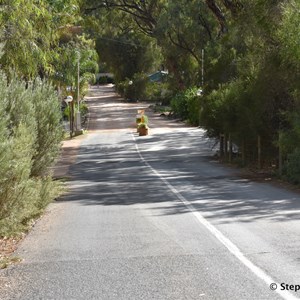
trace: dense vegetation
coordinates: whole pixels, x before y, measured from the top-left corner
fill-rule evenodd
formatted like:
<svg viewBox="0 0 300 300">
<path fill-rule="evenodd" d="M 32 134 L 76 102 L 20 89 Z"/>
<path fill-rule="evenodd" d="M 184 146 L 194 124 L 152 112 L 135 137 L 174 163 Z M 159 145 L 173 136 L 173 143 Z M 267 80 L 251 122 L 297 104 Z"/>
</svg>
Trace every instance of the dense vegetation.
<svg viewBox="0 0 300 300">
<path fill-rule="evenodd" d="M 123 73 L 118 76 L 119 81 L 135 78 L 133 73 L 150 72 L 156 68 L 166 69 L 169 73 L 167 85 L 163 84 L 164 93 L 176 114 L 196 125 L 200 125 L 206 128 L 209 135 L 220 139 L 220 153 L 224 159 L 231 159 L 230 150 L 233 143 L 239 147 L 239 162 L 244 165 L 249 164 L 255 167 L 271 169 L 278 174 L 286 176 L 291 182 L 300 183 L 298 164 L 300 148 L 299 116 L 300 112 L 299 73 L 300 62 L 299 33 L 300 28 L 298 20 L 300 6 L 299 1 L 267 0 L 236 1 L 220 0 L 193 0 L 189 1 L 177 0 L 171 1 L 161 0 L 127 1 L 115 0 L 99 1 L 95 0 L 83 2 L 83 11 L 89 28 L 98 41 L 98 52 L 105 60 L 107 52 L 118 53 L 119 61 L 116 67 L 112 62 L 113 57 L 106 61 L 113 72 L 125 65 L 131 66 L 130 73 L 125 67 Z M 203 89 L 203 94 L 197 97 L 196 89 Z M 148 63 L 150 58 L 148 49 L 152 54 L 152 66 Z M 133 57 L 126 51 L 115 51 L 126 47 Z M 141 66 L 135 61 L 143 61 L 148 62 Z M 111 38 L 104 43 L 103 39 L 108 36 Z"/>
<path fill-rule="evenodd" d="M 2 0 L 0 6 L 1 124 L 0 181 L 0 235 L 5 234 L 3 221 L 17 219 L 24 223 L 41 207 L 52 197 L 48 196 L 52 182 L 45 174 L 45 168 L 49 166 L 56 156 L 61 134 L 59 123 L 60 112 L 58 99 L 64 97 L 67 92 L 76 95 L 78 64 L 80 75 L 80 91 L 84 95 L 88 83 L 94 83 L 100 65 L 100 71 L 114 73 L 118 91 L 128 98 L 151 99 L 171 105 L 175 113 L 192 124 L 203 126 L 209 135 L 220 139 L 220 153 L 224 159 L 232 159 L 230 148 L 235 144 L 239 148 L 239 163 L 253 165 L 259 168 L 270 168 L 295 183 L 300 183 L 300 101 L 299 80 L 300 57 L 299 38 L 300 26 L 298 20 L 300 5 L 297 0 L 251 0 L 247 1 L 231 0 L 131 0 Z M 167 79 L 162 83 L 150 83 L 147 75 L 158 70 L 168 71 Z"/>
<path fill-rule="evenodd" d="M 0 73 L 0 166 L 0 237 L 23 230 L 32 218 L 38 216 L 44 207 L 59 194 L 59 187 L 57 183 L 53 182 L 48 170 L 57 155 L 62 137 L 60 105 L 57 99 L 57 94 L 52 86 L 40 80 L 28 83 L 13 77 L 8 81 L 4 75 Z"/>
<path fill-rule="evenodd" d="M 82 95 L 86 92 L 87 84 L 95 81 L 95 74 L 98 68 L 98 59 L 94 46 L 94 41 L 86 37 L 80 24 L 81 17 L 78 1 L 50 0 L 41 1 L 29 0 L 5 0 L 0 2 L 0 143 L 0 237 L 14 235 L 26 229 L 31 220 L 39 215 L 49 202 L 59 195 L 61 189 L 59 183 L 53 180 L 49 171 L 59 152 L 63 136 L 61 102 L 66 93 L 77 95 L 77 83 L 78 61 L 80 66 L 80 91 Z"/>
</svg>

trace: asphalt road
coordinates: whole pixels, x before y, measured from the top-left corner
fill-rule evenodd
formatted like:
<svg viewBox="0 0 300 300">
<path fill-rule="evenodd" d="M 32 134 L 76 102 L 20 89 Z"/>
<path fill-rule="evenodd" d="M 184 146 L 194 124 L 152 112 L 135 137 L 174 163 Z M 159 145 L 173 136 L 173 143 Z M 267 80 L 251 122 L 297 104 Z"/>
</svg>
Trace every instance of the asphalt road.
<svg viewBox="0 0 300 300">
<path fill-rule="evenodd" d="M 237 171 L 222 165 L 211 159 L 211 142 L 205 138 L 202 129 L 185 127 L 180 123 L 164 120 L 150 113 L 150 135 L 139 138 L 133 127 L 136 111 L 142 104 L 124 103 L 113 94 L 111 87 L 93 88 L 90 99 L 91 113 L 89 134 L 82 141 L 75 164 L 70 167 L 70 192 L 61 199 L 50 205 L 47 212 L 24 241 L 16 254 L 23 258 L 23 262 L 0 272 L 0 298 L 4 300 L 17 299 L 207 299 L 300 299 L 300 291 L 295 291 L 300 283 L 300 205 L 299 195 L 266 183 L 252 182 L 238 176 Z M 275 292 L 270 289 L 272 282 L 278 284 Z"/>
</svg>

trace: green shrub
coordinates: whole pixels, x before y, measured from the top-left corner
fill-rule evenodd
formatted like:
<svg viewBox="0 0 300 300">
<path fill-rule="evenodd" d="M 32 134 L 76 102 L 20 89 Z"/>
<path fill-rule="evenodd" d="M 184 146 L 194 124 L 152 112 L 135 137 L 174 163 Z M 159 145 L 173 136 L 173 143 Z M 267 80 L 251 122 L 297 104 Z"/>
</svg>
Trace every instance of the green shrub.
<svg viewBox="0 0 300 300">
<path fill-rule="evenodd" d="M 127 79 L 127 80 L 120 82 L 116 83 L 116 89 L 119 95 L 124 98 L 127 99 L 151 101 L 161 102 L 165 104 L 169 104 L 171 96 L 171 92 L 169 91 L 167 83 L 157 82 L 151 82 L 146 74 L 142 73 L 135 73 L 132 80 Z"/>
<path fill-rule="evenodd" d="M 137 89 L 138 83 L 128 79 L 125 81 L 119 82 L 116 86 L 117 91 L 120 95 L 122 97 L 126 99 L 137 99 L 138 93 Z"/>
<path fill-rule="evenodd" d="M 171 103 L 171 108 L 174 114 L 179 117 L 186 120 L 188 116 L 188 111 L 187 104 L 186 100 L 184 96 L 184 92 L 179 92 L 181 93 L 177 93 L 172 99 L 170 105 Z"/>
<path fill-rule="evenodd" d="M 82 78 L 80 82 L 80 97 L 85 97 L 83 96 L 87 95 L 89 87 L 89 81 L 86 79 Z M 77 96 L 76 97 L 77 99 Z"/>
<path fill-rule="evenodd" d="M 82 117 L 86 116 L 88 113 L 88 106 L 85 102 L 81 102 L 79 106 L 80 112 Z"/>
<path fill-rule="evenodd" d="M 30 179 L 30 175 L 32 164 L 32 157 L 34 152 L 32 135 L 22 123 L 18 128 L 14 129 L 14 136 L 7 136 L 7 141 L 1 144 L 1 157 L 0 180 L 0 219 L 5 218 L 14 213 L 16 209 L 24 208 L 26 203 L 25 199 L 26 199 L 29 191 L 28 187 Z"/>
<path fill-rule="evenodd" d="M 51 177 L 50 176 L 42 178 L 30 178 L 22 185 L 27 187 L 23 192 L 19 194 L 20 198 L 8 209 L 8 213 L 1 216 L 0 221 L 0 237 L 7 236 L 16 235 L 27 230 L 29 224 L 32 219 L 39 217 L 43 210 L 51 201 L 59 196 L 62 192 L 62 187 L 61 183 L 57 181 L 53 181 Z M 17 188 L 20 190 L 20 187 Z"/>
<path fill-rule="evenodd" d="M 294 152 L 289 155 L 288 154 L 288 159 L 286 163 L 284 168 L 288 181 L 293 184 L 300 184 L 300 149 L 298 148 L 294 150 Z"/>
<path fill-rule="evenodd" d="M 92 85 L 96 83 L 96 75 L 92 73 L 86 72 L 88 73 L 85 73 L 81 76 L 81 80 L 87 81 L 88 83 Z"/>
<path fill-rule="evenodd" d="M 116 85 L 116 90 L 121 97 L 125 97 L 126 82 L 124 81 L 120 82 L 119 81 Z"/>
<path fill-rule="evenodd" d="M 44 82 L 37 80 L 35 84 L 32 87 L 31 101 L 34 106 L 34 115 L 37 125 L 37 137 L 35 143 L 35 154 L 33 157 L 33 163 L 31 175 L 36 176 L 42 175 L 54 161 L 58 154 L 60 149 L 60 143 L 63 137 L 63 131 L 60 120 L 61 116 L 60 105 L 57 94 L 52 86 Z"/>
<path fill-rule="evenodd" d="M 171 99 L 171 93 L 168 88 L 168 84 L 166 83 L 155 82 L 147 81 L 145 93 L 145 98 L 150 101 L 160 102 L 163 104 L 169 104 Z"/>
<path fill-rule="evenodd" d="M 106 75 L 104 76 L 100 76 L 97 81 L 98 84 L 105 84 L 114 83 L 114 79 L 113 78 Z"/>
<path fill-rule="evenodd" d="M 101 76 L 100 78 L 99 76 L 98 83 L 99 84 L 107 84 L 108 81 L 107 76 Z"/>
<path fill-rule="evenodd" d="M 191 88 L 179 93 L 178 93 L 172 98 L 171 103 L 171 108 L 175 115 L 183 119 L 183 120 L 187 120 L 190 124 L 194 125 L 198 125 L 199 119 L 199 98 L 197 95 L 197 89 L 195 88 Z"/>
<path fill-rule="evenodd" d="M 0 74 L 0 236 L 9 235 L 23 229 L 31 218 L 38 215 L 48 202 L 52 200 L 54 196 L 53 192 L 58 193 L 57 182 L 54 183 L 49 176 L 45 176 L 48 168 L 52 164 L 58 153 L 62 136 L 62 129 L 60 125 L 60 117 L 61 119 L 60 107 L 56 93 L 52 87 L 46 83 L 38 80 L 35 83 L 27 84 L 13 77 L 9 83 L 4 75 Z"/>
<path fill-rule="evenodd" d="M 199 125 L 199 111 L 200 107 L 199 100 L 199 96 L 197 96 L 197 89 L 195 88 L 190 88 L 192 89 L 188 89 L 185 93 L 186 101 L 187 101 L 188 121 L 191 125 Z"/>
</svg>

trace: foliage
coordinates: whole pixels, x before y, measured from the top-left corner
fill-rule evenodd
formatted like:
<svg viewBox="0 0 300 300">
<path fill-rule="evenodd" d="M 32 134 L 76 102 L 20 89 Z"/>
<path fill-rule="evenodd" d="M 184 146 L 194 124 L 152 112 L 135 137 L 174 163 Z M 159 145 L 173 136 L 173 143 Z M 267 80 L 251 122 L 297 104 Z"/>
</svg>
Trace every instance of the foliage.
<svg viewBox="0 0 300 300">
<path fill-rule="evenodd" d="M 53 58 L 53 65 L 56 71 L 50 78 L 54 82 L 64 89 L 64 94 L 67 94 L 66 89 L 68 87 L 74 90 L 74 95 L 77 95 L 77 83 L 78 65 L 79 63 L 80 85 L 80 92 L 82 97 L 87 93 L 88 84 L 94 84 L 96 81 L 95 73 L 96 74 L 98 70 L 98 66 L 97 62 L 98 58 L 96 51 L 92 49 L 94 46 L 93 40 L 88 39 L 83 35 L 79 37 L 74 38 L 70 41 L 61 45 L 57 51 L 56 55 Z"/>
<path fill-rule="evenodd" d="M 37 136 L 34 145 L 35 154 L 32 159 L 33 161 L 31 175 L 36 176 L 40 176 L 44 174 L 49 166 L 53 163 L 58 154 L 60 149 L 60 145 L 63 135 L 63 131 L 61 125 L 61 119 L 60 104 L 58 100 L 58 97 L 52 86 L 47 83 L 37 79 L 29 89 L 32 89 L 31 102 L 34 107 L 34 118 L 37 124 L 36 126 Z"/>
<path fill-rule="evenodd" d="M 148 124 L 149 123 L 144 122 L 142 122 L 138 124 L 138 129 L 145 128 L 145 129 L 149 129 Z"/>
<path fill-rule="evenodd" d="M 80 59 L 80 75 L 91 73 L 95 74 L 98 69 L 98 56 L 94 49 L 94 43 L 85 36 L 80 25 L 81 19 L 79 6 L 80 0 L 70 0 L 66 1 L 58 0 L 46 0 L 38 1 L 30 0 L 26 1 L 22 0 L 15 0 L 11 1 L 5 0 L 1 7 L 0 30 L 0 45 L 2 45 L 3 54 L 0 58 L 1 67 L 8 76 L 11 69 L 20 77 L 24 78 L 27 81 L 31 81 L 37 76 L 44 78 L 50 78 L 54 84 L 61 88 L 77 86 L 77 63 Z M 83 86 L 87 86 L 84 81 Z"/>
<path fill-rule="evenodd" d="M 107 84 L 112 83 L 112 84 L 114 83 L 114 79 L 112 77 L 108 76 L 100 76 L 97 81 L 98 84 Z"/>
<path fill-rule="evenodd" d="M 116 85 L 116 89 L 117 91 L 123 98 L 128 99 L 133 99 L 134 97 L 134 87 L 130 80 L 128 78 L 127 80 L 119 82 Z"/>
<path fill-rule="evenodd" d="M 153 62 L 155 62 L 156 54 L 154 49 L 155 45 L 150 41 L 148 37 L 145 37 L 133 30 L 116 34 L 112 37 L 106 35 L 97 37 L 96 48 L 100 58 L 100 59 L 106 61 L 109 69 L 114 75 L 116 82 L 123 81 L 127 78 L 133 78 L 136 73 L 140 73 L 147 72 L 153 69 Z"/>
<path fill-rule="evenodd" d="M 137 101 L 139 99 L 144 99 L 145 93 L 144 94 L 146 83 L 147 85 L 147 77 L 143 74 L 135 74 L 133 80 L 125 79 L 127 80 L 117 83 L 116 87 L 119 94 L 126 99 L 131 100 Z"/>
<path fill-rule="evenodd" d="M 281 6 L 280 1 L 275 2 L 269 1 L 250 1 L 244 5 L 244 9 L 240 12 L 239 16 L 232 21 L 230 33 L 223 35 L 221 42 L 216 45 L 211 44 L 206 55 L 217 54 L 223 54 L 215 59 L 207 58 L 213 67 L 207 69 L 210 80 L 206 82 L 205 95 L 201 104 L 201 123 L 208 131 L 212 135 L 216 137 L 220 134 L 230 134 L 234 142 L 240 147 L 246 146 L 248 152 L 253 154 L 250 160 L 255 160 L 257 156 L 257 140 L 260 136 L 262 143 L 262 157 L 265 162 L 277 161 L 279 131 L 284 138 L 288 132 L 294 132 L 295 124 L 287 118 L 292 110 L 296 112 L 295 108 L 299 99 L 297 89 L 299 82 L 299 77 L 294 75 L 298 72 L 299 66 L 293 60 L 295 56 L 295 47 L 289 47 L 293 53 L 286 51 L 286 41 L 291 38 L 290 42 L 297 40 L 289 26 L 296 29 L 295 20 L 291 9 L 293 0 Z M 285 156 L 292 151 L 294 146 L 286 138 L 281 140 L 281 148 L 286 149 Z M 281 23 L 283 27 L 277 25 Z"/>
<path fill-rule="evenodd" d="M 165 82 L 153 82 L 147 81 L 147 84 L 145 90 L 145 99 L 149 100 L 150 101 L 154 101 L 163 104 L 169 104 L 171 100 L 173 94 L 171 90 L 169 88 L 169 84 Z"/>
<path fill-rule="evenodd" d="M 79 108 L 82 118 L 86 118 L 86 117 L 88 113 L 88 105 L 84 102 L 80 102 L 80 104 Z"/>
<path fill-rule="evenodd" d="M 300 150 L 299 148 L 295 148 L 293 152 L 288 155 L 288 158 L 285 164 L 284 171 L 285 169 L 286 178 L 287 176 L 288 181 L 294 184 L 300 184 Z"/>
<path fill-rule="evenodd" d="M 132 82 L 133 95 L 132 95 L 134 99 L 141 100 L 147 100 L 146 89 L 147 84 L 149 80 L 147 76 L 148 75 L 146 75 L 142 73 L 137 73 L 135 74 L 134 74 Z"/>
<path fill-rule="evenodd" d="M 19 74 L 25 76 L 28 80 L 37 75 L 40 68 L 46 67 L 46 61 L 49 57 L 49 42 L 51 31 L 47 30 L 49 25 L 51 28 L 51 17 L 44 2 L 37 6 L 36 1 L 15 0 L 11 1 L 5 0 L 1 7 L 2 19 L 0 26 L 4 28 L 4 33 L 0 42 L 4 44 L 3 53 L 1 60 L 2 69 L 4 69 L 7 73 L 12 67 Z"/>
<path fill-rule="evenodd" d="M 197 88 L 192 88 L 176 94 L 171 101 L 171 108 L 175 115 L 183 119 L 188 121 L 190 124 L 194 125 L 198 125 L 199 121 L 199 108 L 200 110 L 199 101 L 199 96 L 197 96 Z"/>
<path fill-rule="evenodd" d="M 283 46 L 282 49 L 282 57 L 285 62 L 290 64 L 291 63 L 295 64 L 299 67 L 300 58 L 299 39 L 299 35 L 300 25 L 298 21 L 299 15 L 300 5 L 299 1 L 290 0 L 285 2 L 282 6 L 282 20 L 281 25 L 276 32 L 279 39 Z"/>
<path fill-rule="evenodd" d="M 166 2 L 165 7 L 157 21 L 155 33 L 155 37 L 159 46 L 161 47 L 164 58 L 164 67 L 168 69 L 170 75 L 168 78 L 172 90 L 177 91 L 183 90 L 199 84 L 201 81 L 202 49 L 204 49 L 206 43 L 211 40 L 213 34 L 215 23 L 207 7 L 204 3 L 197 1 L 186 1 L 178 0 L 176 1 L 170 1 Z M 207 25 L 209 19 L 211 23 L 212 29 L 203 26 L 203 22 Z"/>
<path fill-rule="evenodd" d="M 136 73 L 133 78 L 133 80 L 126 79 L 125 81 L 119 82 L 116 85 L 117 92 L 123 97 L 130 100 L 136 101 L 140 100 L 147 101 L 154 101 L 158 102 L 167 103 L 170 101 L 171 94 L 168 88 L 168 84 L 166 83 L 155 82 L 151 82 L 146 74 L 140 73 Z"/>
<path fill-rule="evenodd" d="M 57 96 L 52 87 L 38 79 L 35 83 L 27 84 L 19 80 L 12 76 L 9 83 L 2 73 L 0 79 L 0 184 L 0 236 L 19 230 L 23 226 L 27 225 L 28 221 L 33 217 L 39 214 L 42 208 L 58 194 L 57 183 L 53 183 L 50 177 L 46 175 L 47 168 L 49 167 L 57 155 L 59 146 L 62 136 L 62 132 L 60 124 L 60 109 Z"/>
</svg>

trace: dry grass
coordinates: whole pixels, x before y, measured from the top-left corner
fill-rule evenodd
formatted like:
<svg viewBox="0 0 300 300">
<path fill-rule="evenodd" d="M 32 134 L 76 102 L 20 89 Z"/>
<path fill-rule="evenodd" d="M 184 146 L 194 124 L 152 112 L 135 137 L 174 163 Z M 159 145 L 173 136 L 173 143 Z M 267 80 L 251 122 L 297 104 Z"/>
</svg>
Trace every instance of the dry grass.
<svg viewBox="0 0 300 300">
<path fill-rule="evenodd" d="M 21 258 L 20 258 L 16 256 L 12 256 L 12 254 L 17 248 L 19 243 L 25 236 L 25 234 L 22 234 L 22 235 L 16 238 L 17 237 L 5 237 L 0 239 L 0 269 L 3 269 L 7 267 L 12 264 L 17 263 L 21 261 Z"/>
</svg>

